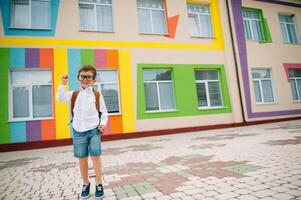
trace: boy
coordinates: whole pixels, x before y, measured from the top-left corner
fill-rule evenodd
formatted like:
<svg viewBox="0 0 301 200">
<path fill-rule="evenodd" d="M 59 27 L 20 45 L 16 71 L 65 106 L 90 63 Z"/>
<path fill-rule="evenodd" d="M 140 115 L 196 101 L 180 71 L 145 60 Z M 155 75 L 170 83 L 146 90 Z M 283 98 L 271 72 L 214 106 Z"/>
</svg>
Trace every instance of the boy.
<svg viewBox="0 0 301 200">
<path fill-rule="evenodd" d="M 95 199 L 101 199 L 104 195 L 101 176 L 102 172 L 102 167 L 100 155 L 101 155 L 101 140 L 100 135 L 104 130 L 108 120 L 108 114 L 103 97 L 99 92 L 93 90 L 92 85 L 97 81 L 95 80 L 97 73 L 94 67 L 87 65 L 80 67 L 78 73 L 78 77 L 77 77 L 81 87 L 78 91 L 72 91 L 66 92 L 65 89 L 68 82 L 68 76 L 66 75 L 62 76 L 62 84 L 60 85 L 56 96 L 58 101 L 70 103 L 75 107 L 71 110 L 73 117 L 72 123 L 73 131 L 73 139 L 74 157 L 79 158 L 80 170 L 83 183 L 81 198 L 85 199 L 89 197 L 90 193 L 90 183 L 88 179 L 88 156 L 90 155 L 95 173 L 95 183 L 96 187 L 95 194 Z M 77 93 L 77 97 L 72 97 L 73 93 Z M 99 99 L 99 103 L 97 107 L 96 100 Z M 99 112 L 101 112 L 101 117 L 99 120 Z M 96 110 L 98 106 L 100 110 Z M 98 93 L 98 99 L 96 94 L 96 93 Z"/>
</svg>

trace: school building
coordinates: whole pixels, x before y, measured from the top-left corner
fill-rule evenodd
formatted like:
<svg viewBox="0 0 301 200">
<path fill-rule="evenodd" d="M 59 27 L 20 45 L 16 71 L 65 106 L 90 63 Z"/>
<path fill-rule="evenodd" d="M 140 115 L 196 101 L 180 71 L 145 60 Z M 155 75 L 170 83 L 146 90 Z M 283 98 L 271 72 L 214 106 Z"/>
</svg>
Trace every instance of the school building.
<svg viewBox="0 0 301 200">
<path fill-rule="evenodd" d="M 273 120 L 301 118 L 301 1 L 289 0 L 136 0 L 6 0 L 0 2 L 1 9 L 0 32 L 0 149 L 19 148 L 32 148 L 71 142 L 70 109 L 68 105 L 57 102 L 55 96 L 63 74 L 69 74 L 68 90 L 78 89 L 77 72 L 81 65 L 94 65 L 98 70 L 97 83 L 93 86 L 102 92 L 109 112 L 109 121 L 103 139 L 110 139 L 145 136 L 196 130 L 208 127 L 224 127 Z"/>
</svg>

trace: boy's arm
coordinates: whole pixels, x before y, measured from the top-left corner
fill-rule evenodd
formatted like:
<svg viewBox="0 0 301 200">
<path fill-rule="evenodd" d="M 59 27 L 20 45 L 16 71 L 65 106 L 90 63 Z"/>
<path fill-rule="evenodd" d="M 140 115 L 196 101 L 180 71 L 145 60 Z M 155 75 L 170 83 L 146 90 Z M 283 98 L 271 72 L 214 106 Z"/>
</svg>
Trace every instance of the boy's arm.
<svg viewBox="0 0 301 200">
<path fill-rule="evenodd" d="M 61 79 L 62 79 L 62 83 L 63 84 L 59 85 L 58 90 L 56 95 L 56 99 L 61 102 L 71 103 L 71 99 L 73 91 L 66 92 L 66 85 L 68 82 L 68 77 L 67 75 L 63 75 Z"/>
<path fill-rule="evenodd" d="M 59 85 L 58 90 L 56 95 L 56 99 L 60 102 L 67 103 L 71 103 L 71 99 L 73 91 L 70 91 L 66 92 L 66 85 Z"/>
</svg>

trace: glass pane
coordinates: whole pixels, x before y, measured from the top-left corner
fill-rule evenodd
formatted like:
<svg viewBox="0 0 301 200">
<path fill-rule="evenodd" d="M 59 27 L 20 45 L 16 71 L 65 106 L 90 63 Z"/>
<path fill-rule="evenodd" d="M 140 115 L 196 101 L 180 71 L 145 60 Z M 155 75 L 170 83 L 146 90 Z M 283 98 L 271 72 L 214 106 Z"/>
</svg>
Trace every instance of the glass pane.
<svg viewBox="0 0 301 200">
<path fill-rule="evenodd" d="M 13 87 L 13 116 L 14 118 L 18 118 L 29 117 L 29 91 L 27 87 Z"/>
<path fill-rule="evenodd" d="M 218 71 L 216 70 L 196 70 L 195 73 L 196 80 L 218 80 Z"/>
<path fill-rule="evenodd" d="M 270 74 L 270 70 L 262 69 L 263 70 L 259 69 L 253 69 L 252 72 L 252 78 L 271 78 Z"/>
<path fill-rule="evenodd" d="M 301 69 L 289 69 L 289 77 L 301 77 Z"/>
<path fill-rule="evenodd" d="M 260 91 L 259 81 L 253 81 L 254 90 L 255 94 L 256 100 L 257 103 L 262 102 L 262 99 Z"/>
<path fill-rule="evenodd" d="M 193 14 L 189 14 L 189 22 L 190 32 L 192 36 L 198 36 L 200 35 L 198 27 L 199 27 L 198 23 L 198 19 L 197 15 Z"/>
<path fill-rule="evenodd" d="M 270 80 L 262 80 L 262 84 L 263 96 L 264 102 L 274 102 L 273 92 L 272 88 L 272 84 Z"/>
<path fill-rule="evenodd" d="M 256 41 L 262 41 L 263 39 L 262 29 L 261 22 L 259 21 L 252 20 L 251 23 L 252 28 L 253 32 L 253 37 L 252 39 Z"/>
<path fill-rule="evenodd" d="M 97 26 L 97 30 L 102 31 L 106 31 L 110 32 L 113 31 L 113 27 L 112 10 L 112 6 L 103 6 L 97 5 L 96 8 Z"/>
<path fill-rule="evenodd" d="M 47 84 L 52 83 L 51 71 L 44 71 L 40 70 L 42 71 L 13 71 L 11 75 L 12 75 L 11 78 L 12 84 L 26 85 L 31 84 Z"/>
<path fill-rule="evenodd" d="M 300 100 L 298 99 L 297 88 L 296 81 L 294 80 L 290 80 L 291 89 L 293 98 L 293 100 Z"/>
<path fill-rule="evenodd" d="M 213 36 L 212 32 L 211 21 L 210 15 L 199 15 L 200 23 L 200 35 L 206 37 L 211 37 Z"/>
<path fill-rule="evenodd" d="M 146 106 L 146 110 L 148 111 L 155 110 L 159 110 L 158 98 L 157 91 L 157 87 L 155 83 L 145 83 L 144 86 L 145 92 Z"/>
<path fill-rule="evenodd" d="M 287 31 L 288 35 L 289 43 L 297 43 L 297 39 L 296 32 L 294 24 L 287 24 Z"/>
<path fill-rule="evenodd" d="M 165 15 L 164 11 L 156 10 L 152 10 L 152 21 L 153 29 L 153 33 L 164 34 L 166 33 L 165 16 Z"/>
<path fill-rule="evenodd" d="M 31 5 L 32 10 L 31 11 L 31 16 L 32 28 L 41 29 L 49 29 L 50 27 L 50 2 L 48 1 L 32 0 Z"/>
<path fill-rule="evenodd" d="M 33 116 L 34 118 L 43 117 L 51 117 L 52 115 L 52 87 L 49 85 L 40 86 L 42 85 L 36 85 L 34 86 L 33 87 L 33 92 L 32 96 L 33 100 Z"/>
<path fill-rule="evenodd" d="M 171 74 L 171 70 L 144 70 L 143 73 L 144 82 L 145 81 L 162 80 L 172 80 Z"/>
<path fill-rule="evenodd" d="M 293 23 L 294 21 L 293 22 L 293 17 L 288 15 L 279 15 L 279 18 L 280 22 L 284 22 L 284 23 L 288 22 L 289 23 Z"/>
<path fill-rule="evenodd" d="M 210 99 L 210 103 L 212 107 L 218 106 L 222 106 L 222 102 L 221 98 L 219 82 L 208 82 L 208 86 Z"/>
<path fill-rule="evenodd" d="M 201 107 L 207 107 L 208 105 L 207 101 L 206 92 L 205 83 L 198 83 L 196 84 L 197 90 L 198 102 L 198 106 Z"/>
<path fill-rule="evenodd" d="M 282 23 L 280 24 L 282 33 L 283 41 L 287 43 L 289 43 L 288 35 L 286 29 L 286 25 Z"/>
<path fill-rule="evenodd" d="M 84 4 L 79 4 L 80 10 L 80 28 L 83 30 L 95 30 L 95 26 L 94 9 L 94 5 Z"/>
<path fill-rule="evenodd" d="M 96 0 L 79 0 L 79 2 L 87 2 L 92 3 Z"/>
<path fill-rule="evenodd" d="M 299 78 L 297 81 L 297 86 L 298 94 L 299 96 L 298 95 L 298 100 L 301 100 L 301 81 Z"/>
<path fill-rule="evenodd" d="M 163 4 L 163 0 L 137 0 L 137 6 L 140 7 L 155 8 L 159 9 L 163 9 L 164 5 Z"/>
<path fill-rule="evenodd" d="M 248 20 L 243 20 L 244 29 L 245 35 L 246 40 L 252 40 L 252 37 L 250 25 L 250 21 Z"/>
<path fill-rule="evenodd" d="M 173 84 L 171 83 L 159 83 L 160 101 L 161 108 L 162 110 L 167 109 L 174 109 L 175 107 L 174 99 L 173 88 Z"/>
<path fill-rule="evenodd" d="M 118 92 L 118 88 L 117 84 L 102 84 L 101 87 L 101 92 L 104 98 L 105 103 L 109 113 L 118 113 L 119 111 L 119 105 Z"/>
<path fill-rule="evenodd" d="M 150 16 L 150 10 L 144 9 L 138 9 L 139 25 L 139 32 L 142 33 L 150 33 L 152 32 L 152 28 Z"/>
<path fill-rule="evenodd" d="M 146 9 L 138 9 L 139 26 L 139 32 L 142 33 L 152 33 L 151 22 L 150 14 L 150 10 Z"/>
<path fill-rule="evenodd" d="M 108 5 L 112 4 L 111 0 L 95 0 L 96 3 L 106 4 L 110 4 Z"/>
<path fill-rule="evenodd" d="M 29 16 L 29 0 L 13 0 L 12 5 L 13 3 L 12 10 L 12 16 L 11 25 L 12 27 L 21 28 L 29 28 L 30 21 Z"/>
<path fill-rule="evenodd" d="M 117 82 L 117 72 L 115 71 L 107 70 L 109 71 L 103 70 L 101 71 L 97 71 L 97 75 L 96 80 L 98 82 L 103 82 L 101 83 L 108 82 Z"/>
</svg>

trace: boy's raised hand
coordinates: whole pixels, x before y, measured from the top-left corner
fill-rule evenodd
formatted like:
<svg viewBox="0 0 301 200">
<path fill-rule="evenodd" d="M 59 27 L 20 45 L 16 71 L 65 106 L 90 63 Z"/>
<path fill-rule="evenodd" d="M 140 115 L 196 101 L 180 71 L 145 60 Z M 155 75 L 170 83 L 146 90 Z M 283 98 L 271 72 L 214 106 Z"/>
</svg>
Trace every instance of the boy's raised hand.
<svg viewBox="0 0 301 200">
<path fill-rule="evenodd" d="M 68 83 L 68 75 L 63 75 L 61 79 L 62 80 L 62 84 L 65 85 Z"/>
</svg>

